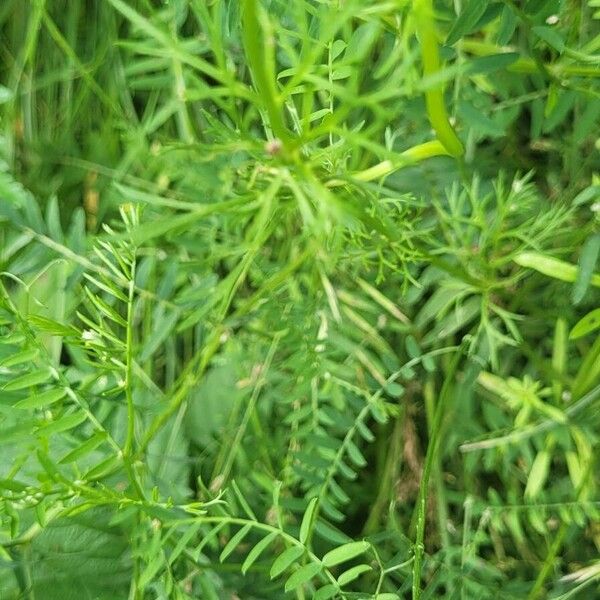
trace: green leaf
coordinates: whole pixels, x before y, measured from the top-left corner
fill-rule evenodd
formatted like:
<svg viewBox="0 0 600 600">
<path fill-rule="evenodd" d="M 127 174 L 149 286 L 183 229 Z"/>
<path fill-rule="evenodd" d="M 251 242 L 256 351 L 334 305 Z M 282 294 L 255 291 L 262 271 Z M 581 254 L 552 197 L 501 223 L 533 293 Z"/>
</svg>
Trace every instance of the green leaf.
<svg viewBox="0 0 600 600">
<path fill-rule="evenodd" d="M 165 555 L 161 552 L 157 552 L 142 572 L 137 583 L 141 589 L 144 589 L 151 581 L 155 579 L 158 572 L 165 564 Z"/>
<path fill-rule="evenodd" d="M 103 282 L 88 273 L 83 273 L 84 277 L 98 288 L 106 293 L 110 296 L 118 299 L 127 304 L 128 300 L 126 295 L 112 282 L 108 283 Z"/>
<path fill-rule="evenodd" d="M 99 296 L 93 293 L 86 287 L 84 289 L 87 296 L 100 313 L 110 320 L 124 327 L 127 327 L 127 322 L 119 313 Z"/>
<path fill-rule="evenodd" d="M 373 21 L 361 24 L 353 33 L 348 43 L 343 59 L 344 63 L 357 63 L 363 61 L 376 41 L 380 31 L 380 26 L 374 19 Z"/>
<path fill-rule="evenodd" d="M 313 600 L 328 600 L 336 595 L 339 591 L 339 587 L 333 584 L 329 584 L 317 590 L 313 596 Z"/>
<path fill-rule="evenodd" d="M 45 382 L 51 377 L 51 373 L 49 369 L 40 369 L 17 377 L 10 382 L 6 383 L 2 388 L 6 391 L 13 391 L 35 386 Z"/>
<path fill-rule="evenodd" d="M 180 535 L 176 545 L 173 549 L 168 558 L 168 564 L 172 565 L 188 546 L 193 538 L 195 537 L 203 526 L 201 522 L 198 522 L 190 525 L 186 525 L 184 532 Z"/>
<path fill-rule="evenodd" d="M 532 28 L 532 32 L 561 54 L 565 48 L 565 42 L 562 36 L 556 30 L 546 26 L 535 26 Z"/>
<path fill-rule="evenodd" d="M 369 542 L 363 541 L 358 542 L 352 542 L 339 547 L 327 553 L 322 560 L 323 564 L 327 567 L 331 567 L 354 558 L 367 551 L 370 547 Z"/>
<path fill-rule="evenodd" d="M 10 491 L 19 493 L 27 491 L 28 485 L 17 480 L 13 479 L 6 479 L 2 478 L 0 481 L 0 489 L 5 489 Z"/>
<path fill-rule="evenodd" d="M 372 570 L 372 566 L 365 564 L 360 564 L 346 571 L 339 576 L 337 580 L 340 586 L 344 586 L 358 578 L 362 574 Z"/>
<path fill-rule="evenodd" d="M 103 443 L 106 438 L 106 434 L 103 432 L 98 432 L 90 438 L 66 454 L 59 462 L 59 464 L 66 464 L 74 462 L 90 453 Z"/>
<path fill-rule="evenodd" d="M 276 532 L 271 532 L 254 546 L 247 556 L 241 568 L 242 573 L 245 574 L 248 570 L 254 563 L 258 559 L 261 554 L 272 542 L 279 534 Z"/>
<path fill-rule="evenodd" d="M 335 521 L 342 522 L 345 517 L 344 513 L 337 509 L 335 505 L 326 498 L 323 498 L 320 505 L 323 513 L 326 516 L 330 519 Z"/>
<path fill-rule="evenodd" d="M 556 101 L 547 105 L 546 119 L 543 125 L 543 131 L 547 134 L 551 132 L 560 125 L 566 122 L 569 115 L 574 107 L 577 100 L 577 94 L 571 90 L 564 91 L 562 90 L 557 92 L 556 97 Z"/>
<path fill-rule="evenodd" d="M 108 474 L 112 472 L 122 465 L 122 459 L 118 456 L 113 455 L 101 461 L 85 473 L 83 479 L 86 480 L 97 480 L 101 479 Z"/>
<path fill-rule="evenodd" d="M 242 508 L 248 517 L 253 520 L 256 520 L 256 517 L 250 506 L 239 488 L 235 480 L 231 482 L 231 486 Z"/>
<path fill-rule="evenodd" d="M 78 329 L 70 325 L 65 325 L 51 319 L 37 315 L 30 315 L 28 318 L 30 323 L 38 329 L 49 334 L 61 337 L 76 336 L 80 335 Z"/>
<path fill-rule="evenodd" d="M 403 323 L 409 323 L 408 317 L 402 313 L 398 307 L 382 293 L 363 279 L 358 279 L 358 283 L 365 292 L 386 311 Z"/>
<path fill-rule="evenodd" d="M 480 0 L 468 0 L 463 7 L 448 35 L 445 44 L 452 45 L 465 35 L 473 32 L 476 26 L 488 7 L 488 3 Z"/>
<path fill-rule="evenodd" d="M 323 539 L 334 544 L 344 544 L 350 542 L 351 538 L 341 531 L 328 523 L 322 519 L 317 519 L 315 527 L 315 533 L 317 534 Z"/>
<path fill-rule="evenodd" d="M 513 10 L 509 5 L 505 5 L 501 14 L 501 18 L 496 40 L 499 46 L 507 45 L 514 33 L 517 25 L 517 18 Z"/>
<path fill-rule="evenodd" d="M 591 311 L 578 321 L 572 329 L 569 335 L 569 339 L 577 339 L 586 335 L 599 328 L 600 328 L 600 308 Z"/>
<path fill-rule="evenodd" d="M 536 456 L 533 462 L 528 478 L 524 494 L 526 498 L 533 500 L 538 496 L 544 485 L 547 479 L 549 471 L 551 456 L 549 452 L 542 450 Z"/>
<path fill-rule="evenodd" d="M 346 504 L 350 502 L 350 498 L 337 482 L 334 478 L 331 478 L 329 482 L 329 489 L 331 490 L 332 496 L 336 499 L 342 504 Z"/>
<path fill-rule="evenodd" d="M 40 408 L 48 406 L 62 399 L 66 394 L 67 390 L 64 388 L 59 388 L 55 389 L 52 389 L 39 393 L 33 395 L 16 403 L 14 407 L 22 409 Z"/>
<path fill-rule="evenodd" d="M 225 546 L 219 557 L 220 562 L 223 562 L 235 549 L 243 540 L 250 531 L 253 525 L 249 524 L 246 524 L 232 536 L 228 543 Z"/>
<path fill-rule="evenodd" d="M 30 363 L 35 360 L 38 354 L 38 350 L 34 348 L 35 349 L 29 349 L 12 355 L 7 357 L 0 362 L 0 366 L 5 367 L 11 367 L 25 363 Z"/>
<path fill-rule="evenodd" d="M 356 421 L 356 426 L 357 430 L 362 437 L 368 442 L 373 442 L 375 438 L 374 434 L 370 430 L 364 423 L 362 420 Z"/>
<path fill-rule="evenodd" d="M 515 52 L 506 52 L 475 58 L 470 60 L 466 67 L 466 72 L 471 75 L 475 75 L 488 74 L 506 68 L 517 61 L 521 56 Z"/>
<path fill-rule="evenodd" d="M 301 523 L 299 536 L 299 540 L 302 544 L 306 543 L 310 532 L 312 528 L 313 521 L 315 513 L 318 503 L 318 498 L 316 497 L 311 499 L 307 507 L 305 512 Z"/>
<path fill-rule="evenodd" d="M 296 589 L 309 581 L 322 570 L 322 565 L 318 563 L 310 563 L 296 570 L 287 580 L 284 587 L 286 592 Z"/>
<path fill-rule="evenodd" d="M 292 546 L 288 548 L 281 554 L 277 558 L 274 562 L 270 570 L 270 577 L 273 579 L 278 576 L 287 569 L 303 555 L 305 551 L 304 547 L 296 546 Z"/>
<path fill-rule="evenodd" d="M 363 467 L 367 465 L 367 461 L 364 456 L 361 452 L 359 448 L 349 439 L 346 447 L 348 455 L 354 464 L 358 467 Z"/>
<path fill-rule="evenodd" d="M 582 191 L 574 198 L 572 202 L 573 206 L 581 206 L 579 205 L 590 203 L 596 200 L 600 197 L 600 185 L 593 185 L 588 187 Z"/>
<path fill-rule="evenodd" d="M 402 396 L 405 390 L 405 388 L 400 384 L 396 382 L 390 382 L 385 384 L 385 390 L 387 394 L 394 398 L 398 398 Z"/>
<path fill-rule="evenodd" d="M 336 39 L 331 45 L 330 55 L 332 62 L 343 52 L 347 45 L 345 41 L 341 39 Z"/>
<path fill-rule="evenodd" d="M 36 431 L 37 434 L 46 436 L 69 430 L 75 428 L 86 420 L 86 416 L 85 413 L 79 411 L 74 413 L 63 416 L 58 419 L 40 427 Z"/>
<path fill-rule="evenodd" d="M 567 282 L 572 283 L 576 281 L 578 270 L 576 266 L 561 260 L 535 252 L 523 252 L 516 256 L 514 261 L 521 266 L 534 269 L 543 274 L 556 279 Z M 600 274 L 592 273 L 590 281 L 592 285 L 600 287 Z"/>
<path fill-rule="evenodd" d="M 412 359 L 416 358 L 421 356 L 422 352 L 420 347 L 413 335 L 408 335 L 405 339 L 405 345 L 408 355 Z"/>
<path fill-rule="evenodd" d="M 574 286 L 572 292 L 573 303 L 577 304 L 581 302 L 589 286 L 598 257 L 600 253 L 600 233 L 596 233 L 587 239 L 583 246 L 579 260 L 579 268 Z"/>
<path fill-rule="evenodd" d="M 531 15 L 534 15 L 538 13 L 549 4 L 549 0 L 528 0 L 525 5 L 525 12 Z"/>
<path fill-rule="evenodd" d="M 467 125 L 477 133 L 484 136 L 499 137 L 503 136 L 505 132 L 503 127 L 483 113 L 483 111 L 479 110 L 467 102 L 459 102 L 458 112 L 465 123 Z"/>
</svg>

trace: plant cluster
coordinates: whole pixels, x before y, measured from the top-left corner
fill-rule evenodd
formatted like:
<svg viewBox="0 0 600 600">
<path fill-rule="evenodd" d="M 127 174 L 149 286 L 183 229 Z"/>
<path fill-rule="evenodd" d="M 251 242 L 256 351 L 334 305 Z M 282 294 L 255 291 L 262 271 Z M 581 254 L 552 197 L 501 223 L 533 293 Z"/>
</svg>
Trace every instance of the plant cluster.
<svg viewBox="0 0 600 600">
<path fill-rule="evenodd" d="M 595 0 L 439 0 L 109 0 L 93 3 L 58 0 L 4 0 L 0 13 L 0 599 L 281 599 L 585 599 L 600 595 L 598 462 L 600 382 L 600 216 L 600 4 Z"/>
</svg>

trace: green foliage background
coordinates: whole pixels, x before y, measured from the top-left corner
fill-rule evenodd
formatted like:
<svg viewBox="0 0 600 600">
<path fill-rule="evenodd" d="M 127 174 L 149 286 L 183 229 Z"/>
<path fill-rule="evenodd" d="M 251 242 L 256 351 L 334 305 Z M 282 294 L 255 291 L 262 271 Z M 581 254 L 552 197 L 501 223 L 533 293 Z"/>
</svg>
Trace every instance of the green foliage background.
<svg viewBox="0 0 600 600">
<path fill-rule="evenodd" d="M 600 598 L 598 451 L 600 380 L 600 230 L 600 2 L 585 1 L 274 0 L 3 0 L 0 17 L 0 599 L 201 599 Z"/>
</svg>

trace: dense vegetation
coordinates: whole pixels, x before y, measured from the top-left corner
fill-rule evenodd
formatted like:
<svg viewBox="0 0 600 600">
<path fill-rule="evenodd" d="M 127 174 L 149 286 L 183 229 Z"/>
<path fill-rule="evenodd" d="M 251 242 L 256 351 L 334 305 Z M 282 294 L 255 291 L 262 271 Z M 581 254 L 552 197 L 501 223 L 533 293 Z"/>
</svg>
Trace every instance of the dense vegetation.
<svg viewBox="0 0 600 600">
<path fill-rule="evenodd" d="M 600 597 L 599 457 L 600 411 L 600 273 L 600 3 L 596 0 L 414 0 L 3 0 L 0 9 L 0 599 L 229 599 L 587 599 Z"/>
</svg>

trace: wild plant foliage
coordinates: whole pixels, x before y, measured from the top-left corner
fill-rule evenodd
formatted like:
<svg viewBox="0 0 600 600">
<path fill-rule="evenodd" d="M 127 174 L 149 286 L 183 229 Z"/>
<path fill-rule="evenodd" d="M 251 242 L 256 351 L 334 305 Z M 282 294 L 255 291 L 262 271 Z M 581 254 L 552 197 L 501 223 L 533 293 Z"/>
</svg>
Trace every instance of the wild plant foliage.
<svg viewBox="0 0 600 600">
<path fill-rule="evenodd" d="M 599 30 L 596 2 L 362 1 L 188 0 L 81 3 L 6 0 L 0 10 L 2 65 L 0 76 L 0 598 L 206 599 L 591 598 L 599 594 L 598 403 L 600 398 L 599 215 Z"/>
</svg>

